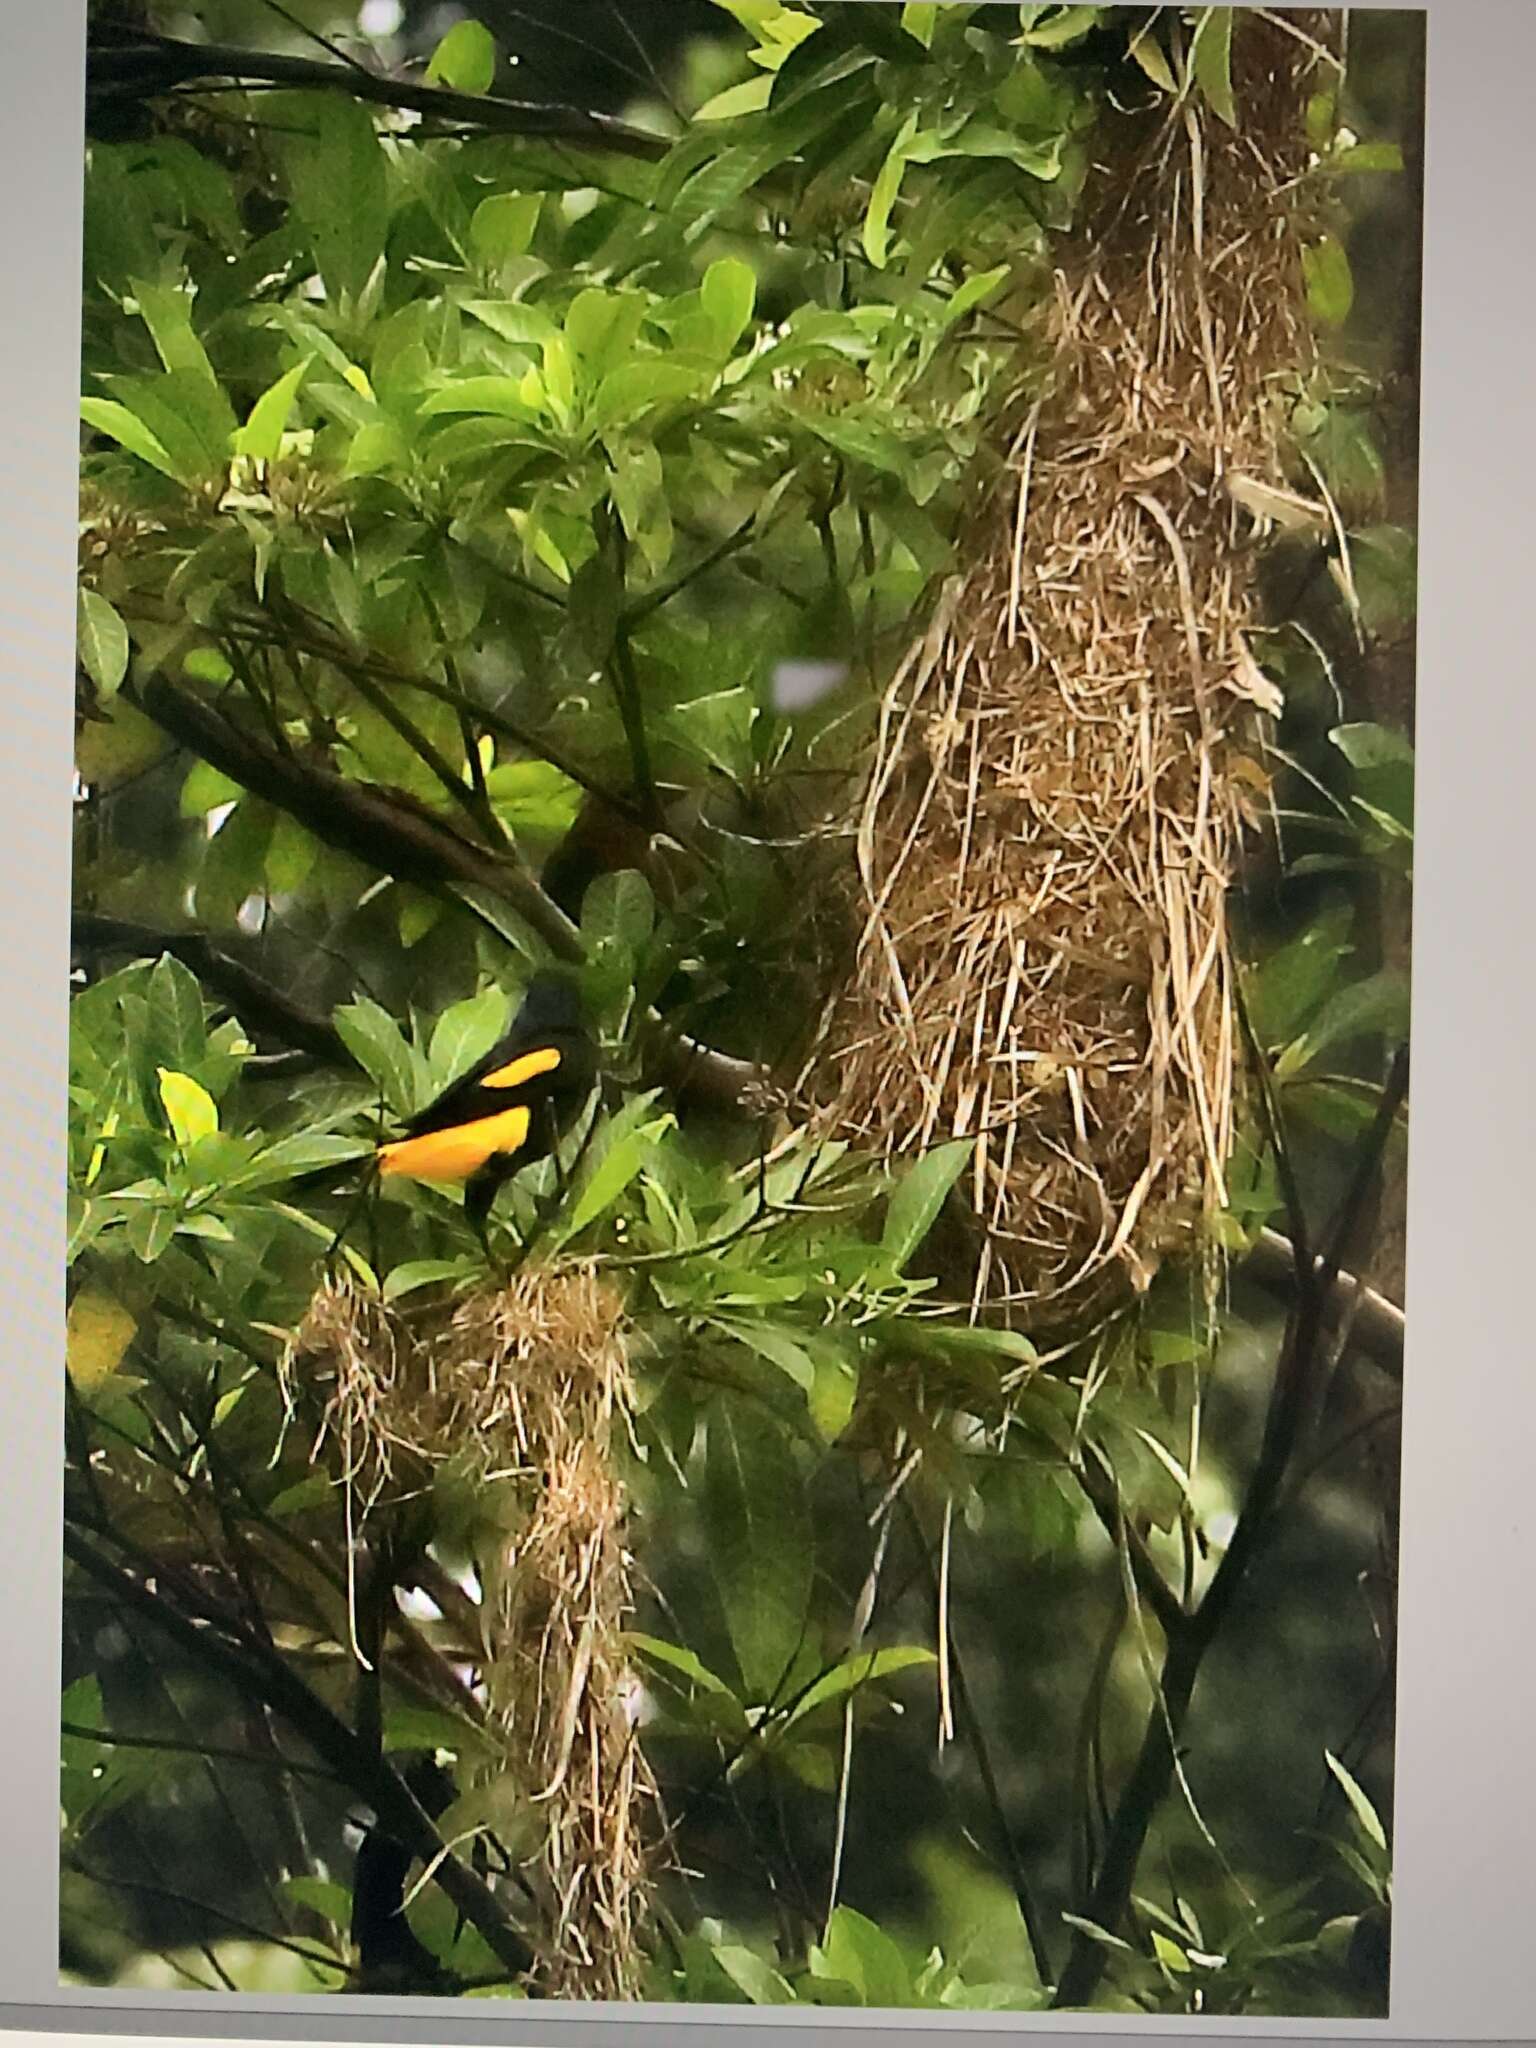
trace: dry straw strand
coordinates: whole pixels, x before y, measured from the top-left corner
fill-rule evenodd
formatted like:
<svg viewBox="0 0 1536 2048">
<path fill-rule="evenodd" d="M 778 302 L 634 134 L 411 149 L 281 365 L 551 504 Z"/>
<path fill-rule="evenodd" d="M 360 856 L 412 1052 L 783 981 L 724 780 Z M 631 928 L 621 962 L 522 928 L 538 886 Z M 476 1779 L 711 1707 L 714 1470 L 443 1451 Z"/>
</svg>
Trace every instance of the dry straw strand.
<svg viewBox="0 0 1536 2048">
<path fill-rule="evenodd" d="M 479 1688 L 498 1753 L 488 1773 L 499 1808 L 529 1819 L 521 1873 L 544 1921 L 531 1935 L 543 1995 L 618 2000 L 637 1996 L 651 1871 L 644 1817 L 654 1791 L 627 1707 L 633 1692 L 624 1639 L 631 1606 L 631 1560 L 624 1541 L 626 1500 L 619 1462 L 631 1407 L 623 1303 L 593 1262 L 521 1272 L 506 1289 L 451 1302 L 431 1298 L 408 1315 L 343 1279 L 325 1283 L 295 1337 L 285 1369 L 331 1385 L 317 1452 L 329 1442 L 337 1477 L 362 1519 L 430 1483 L 435 1471 L 451 1465 L 483 1501 L 485 1526 L 496 1532 L 477 1561 L 481 1582 Z"/>
<path fill-rule="evenodd" d="M 1204 1222 L 1225 1204 L 1236 1085 L 1227 902 L 1253 800 L 1230 765 L 1273 700 L 1244 637 L 1257 615 L 1239 496 L 1286 490 L 1285 423 L 1275 394 L 1316 367 L 1301 271 L 1305 101 L 1334 32 L 1329 14 L 1290 17 L 1245 16 L 1233 51 L 1241 125 L 1234 131 L 1194 96 L 1166 115 L 1137 157 L 1121 151 L 1090 180 L 1082 229 L 1062 248 L 1050 307 L 1050 380 L 1022 396 L 1013 431 L 998 433 L 1006 480 L 970 535 L 969 567 L 947 585 L 884 696 L 855 837 L 862 926 L 853 974 L 833 998 L 804 1081 L 829 1124 L 892 1153 L 975 1135 L 976 1290 L 1035 1326 L 1070 1322 L 1146 1284 L 1169 1248 L 1208 1244 Z"/>
</svg>

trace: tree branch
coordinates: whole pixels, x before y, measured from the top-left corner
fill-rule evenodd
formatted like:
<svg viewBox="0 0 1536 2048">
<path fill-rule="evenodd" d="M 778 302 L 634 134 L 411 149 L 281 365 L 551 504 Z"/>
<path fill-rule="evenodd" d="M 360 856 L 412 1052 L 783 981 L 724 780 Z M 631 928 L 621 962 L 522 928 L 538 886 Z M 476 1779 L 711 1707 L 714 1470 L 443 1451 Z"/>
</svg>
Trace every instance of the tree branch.
<svg viewBox="0 0 1536 2048">
<path fill-rule="evenodd" d="M 1234 1604 L 1250 1568 L 1272 1534 L 1285 1480 L 1319 1372 L 1326 1369 L 1329 1353 L 1330 1309 L 1338 1276 L 1337 1260 L 1362 1215 L 1407 1089 L 1408 1059 L 1405 1047 L 1398 1054 L 1317 1271 L 1311 1264 L 1294 1304 L 1277 1361 L 1260 1449 L 1229 1545 L 1200 1604 L 1169 1643 L 1136 1762 L 1116 1804 L 1097 1877 L 1082 1907 L 1082 1917 L 1113 1933 L 1126 1912 L 1140 1856 L 1153 1819 L 1168 1790 L 1194 1687 L 1204 1658 Z M 1092 1998 L 1108 1960 L 1102 1944 L 1078 1930 L 1052 2002 L 1053 2008 L 1082 2007 Z"/>
<path fill-rule="evenodd" d="M 520 1978 L 532 1968 L 534 1953 L 487 1885 L 445 1845 L 430 1817 L 392 1766 L 370 1755 L 366 1744 L 276 1655 L 231 1630 L 227 1618 L 191 1617 L 103 1555 L 77 1528 L 65 1527 L 65 1553 L 80 1570 L 108 1590 L 121 1605 L 147 1619 L 192 1656 L 217 1668 L 242 1696 L 262 1699 L 373 1808 L 381 1823 L 416 1856 L 433 1867 L 434 1882 L 484 1938 L 499 1962 Z"/>
<path fill-rule="evenodd" d="M 488 132 L 603 149 L 655 161 L 667 154 L 669 141 L 614 118 L 569 106 L 510 100 L 494 94 L 476 95 L 379 76 L 364 70 L 307 57 L 215 44 L 195 44 L 124 25 L 98 21 L 91 26 L 87 58 L 87 110 L 91 123 L 112 108 L 199 88 L 215 90 L 281 87 L 339 92 L 364 102 Z"/>
<path fill-rule="evenodd" d="M 463 885 L 485 889 L 500 898 L 565 962 L 580 961 L 579 932 L 541 889 L 535 875 L 515 853 L 494 853 L 472 843 L 406 793 L 354 781 L 310 759 L 277 754 L 216 709 L 161 677 L 154 677 L 137 692 L 139 708 L 171 736 L 249 791 L 292 815 L 321 841 L 383 872 L 436 894 Z"/>
<path fill-rule="evenodd" d="M 328 1019 L 302 1007 L 285 993 L 215 946 L 204 933 L 160 931 L 131 921 L 76 910 L 72 918 L 72 943 L 86 951 L 151 956 L 170 953 L 225 1000 L 231 1010 L 248 1028 L 264 1032 L 288 1046 L 338 1067 L 352 1067 L 351 1057 Z"/>
<path fill-rule="evenodd" d="M 1402 1380 L 1406 1321 L 1403 1309 L 1347 1271 L 1339 1272 L 1334 1291 L 1342 1297 L 1340 1308 L 1354 1310 L 1350 1341 L 1392 1379 Z M 1267 1291 L 1287 1299 L 1295 1292 L 1295 1251 L 1290 1241 L 1277 1231 L 1265 1229 L 1249 1253 L 1243 1268 Z M 1321 1277 L 1321 1256 L 1314 1261 L 1314 1271 Z"/>
</svg>

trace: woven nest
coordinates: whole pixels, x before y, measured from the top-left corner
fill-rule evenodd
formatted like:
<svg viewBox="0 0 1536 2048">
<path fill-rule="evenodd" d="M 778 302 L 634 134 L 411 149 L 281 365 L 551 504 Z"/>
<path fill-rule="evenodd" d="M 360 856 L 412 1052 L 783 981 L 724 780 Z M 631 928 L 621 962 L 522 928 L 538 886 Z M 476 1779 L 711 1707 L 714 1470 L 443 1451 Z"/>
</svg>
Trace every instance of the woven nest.
<svg viewBox="0 0 1536 2048">
<path fill-rule="evenodd" d="M 341 1281 L 322 1288 L 294 1340 L 288 1370 L 329 1372 L 333 1385 L 321 1434 L 338 1448 L 341 1475 L 363 1518 L 383 1500 L 413 1493 L 444 1466 L 469 1487 L 498 1539 L 476 1561 L 481 1580 L 476 1657 L 489 1732 L 499 1739 L 494 1806 L 526 1834 L 522 1874 L 544 1921 L 532 1934 L 539 1991 L 545 1996 L 620 1999 L 637 1996 L 649 1872 L 642 1820 L 653 1790 L 626 1705 L 633 1693 L 623 1636 L 631 1605 L 630 1559 L 622 1539 L 626 1502 L 616 1458 L 631 1402 L 622 1303 L 592 1266 L 520 1274 L 508 1290 L 403 1313 Z"/>
<path fill-rule="evenodd" d="M 1050 373 L 998 428 L 1005 480 L 970 533 L 967 559 L 887 689 L 857 833 L 859 939 L 855 972 L 831 1003 L 809 1080 L 832 1126 L 893 1153 L 973 1134 L 974 1292 L 1035 1325 L 1069 1321 L 1145 1285 L 1168 1249 L 1211 1241 L 1200 1222 L 1222 1206 L 1233 1132 L 1234 1026 L 1226 906 L 1244 827 L 1253 821 L 1253 730 L 1276 699 L 1250 654 L 1252 519 L 1240 508 L 1285 479 L 1285 400 L 1315 365 L 1301 267 L 1304 118 L 1332 17 L 1240 18 L 1233 56 L 1239 130 L 1191 101 L 1089 184 L 1084 226 L 1060 258 L 1048 314 Z"/>
</svg>

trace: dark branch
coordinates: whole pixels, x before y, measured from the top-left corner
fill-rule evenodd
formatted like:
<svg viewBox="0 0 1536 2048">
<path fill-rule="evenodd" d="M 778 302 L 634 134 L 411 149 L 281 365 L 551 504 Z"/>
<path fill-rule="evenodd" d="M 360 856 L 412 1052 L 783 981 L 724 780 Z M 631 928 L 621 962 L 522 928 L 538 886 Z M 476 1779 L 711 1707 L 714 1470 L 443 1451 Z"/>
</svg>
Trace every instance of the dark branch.
<svg viewBox="0 0 1536 2048">
<path fill-rule="evenodd" d="M 435 1883 L 483 1937 L 501 1964 L 520 1977 L 530 1969 L 535 1958 L 527 1942 L 507 1918 L 491 1889 L 445 1844 L 431 1819 L 392 1765 L 371 1755 L 367 1745 L 274 1653 L 240 1634 L 225 1617 L 191 1616 L 107 1558 L 78 1529 L 65 1528 L 65 1554 L 84 1573 L 108 1590 L 120 1605 L 146 1619 L 194 1657 L 219 1670 L 243 1697 L 262 1700 L 372 1807 L 383 1825 L 433 1870 Z"/>
<path fill-rule="evenodd" d="M 487 132 L 578 145 L 657 161 L 668 152 L 667 140 L 608 116 L 568 106 L 509 100 L 493 94 L 477 95 L 375 75 L 359 68 L 302 56 L 243 49 L 221 44 L 195 44 L 133 28 L 98 22 L 92 26 L 87 58 L 87 112 L 91 130 L 114 110 L 198 88 L 214 90 L 281 87 L 340 92 L 363 102 Z"/>
<path fill-rule="evenodd" d="M 215 946 L 204 933 L 161 931 L 125 920 L 76 911 L 72 919 L 72 943 L 89 952 L 154 957 L 167 952 L 182 961 L 198 979 L 224 999 L 230 1009 L 247 1028 L 270 1035 L 286 1046 L 336 1066 L 350 1068 L 353 1062 L 329 1020 L 300 1006 L 285 993 Z"/>
<path fill-rule="evenodd" d="M 1350 1341 L 1392 1379 L 1402 1379 L 1406 1320 L 1402 1309 L 1354 1275 L 1341 1271 L 1335 1284 L 1342 1309 L 1353 1314 Z M 1266 1290 L 1288 1299 L 1295 1291 L 1295 1250 L 1289 1240 L 1274 1230 L 1264 1230 L 1249 1254 L 1243 1268 Z M 1314 1261 L 1314 1269 L 1321 1278 L 1322 1259 Z"/>
<path fill-rule="evenodd" d="M 581 958 L 579 933 L 541 889 L 535 876 L 515 854 L 493 852 L 472 842 L 404 792 L 356 782 L 310 759 L 277 753 L 213 707 L 158 676 L 139 691 L 139 707 L 168 734 L 249 791 L 292 815 L 321 841 L 385 873 L 435 894 L 463 885 L 487 890 L 504 901 L 560 959 L 573 963 Z"/>
<path fill-rule="evenodd" d="M 1408 1087 L 1407 1049 L 1396 1056 L 1370 1133 L 1363 1144 L 1321 1262 L 1308 1261 L 1280 1348 L 1260 1448 L 1229 1545 L 1200 1604 L 1169 1642 L 1136 1763 L 1117 1800 L 1098 1874 L 1081 1908 L 1082 1917 L 1113 1933 L 1125 1914 L 1148 1829 L 1168 1790 L 1192 1694 L 1204 1657 L 1233 1607 L 1253 1563 L 1271 1537 L 1297 1441 L 1320 1379 L 1331 1363 L 1332 1310 L 1340 1256 L 1358 1230 Z M 1052 2002 L 1055 2008 L 1083 2006 L 1091 1999 L 1106 1966 L 1107 1954 L 1099 1942 L 1078 1931 Z"/>
</svg>

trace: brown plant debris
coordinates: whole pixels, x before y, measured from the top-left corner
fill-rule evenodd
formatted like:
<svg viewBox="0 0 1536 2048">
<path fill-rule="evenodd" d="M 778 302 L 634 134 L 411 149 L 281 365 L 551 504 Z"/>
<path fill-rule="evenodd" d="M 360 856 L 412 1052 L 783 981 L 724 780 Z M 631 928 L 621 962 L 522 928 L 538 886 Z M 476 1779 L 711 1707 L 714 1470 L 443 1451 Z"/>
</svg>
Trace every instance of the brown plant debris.
<svg viewBox="0 0 1536 2048">
<path fill-rule="evenodd" d="M 1317 88 L 1331 16 L 1239 14 L 1234 53 L 1237 129 L 1195 97 L 1118 140 L 1129 145 L 1093 171 L 1081 229 L 1061 253 L 1048 318 L 1051 370 L 998 424 L 1004 481 L 971 532 L 969 566 L 949 583 L 886 691 L 857 831 L 858 965 L 830 1006 L 806 1080 L 834 1127 L 895 1153 L 966 1134 L 977 1139 L 967 1191 L 977 1228 L 976 1294 L 1037 1325 L 1066 1321 L 1146 1283 L 1169 1246 L 1211 1242 L 1200 1223 L 1222 1207 L 1232 1143 L 1235 1039 L 1226 904 L 1244 826 L 1255 818 L 1255 747 L 1276 697 L 1252 658 L 1254 506 L 1286 485 L 1286 407 L 1316 364 L 1303 284 L 1305 98 Z"/>
</svg>

